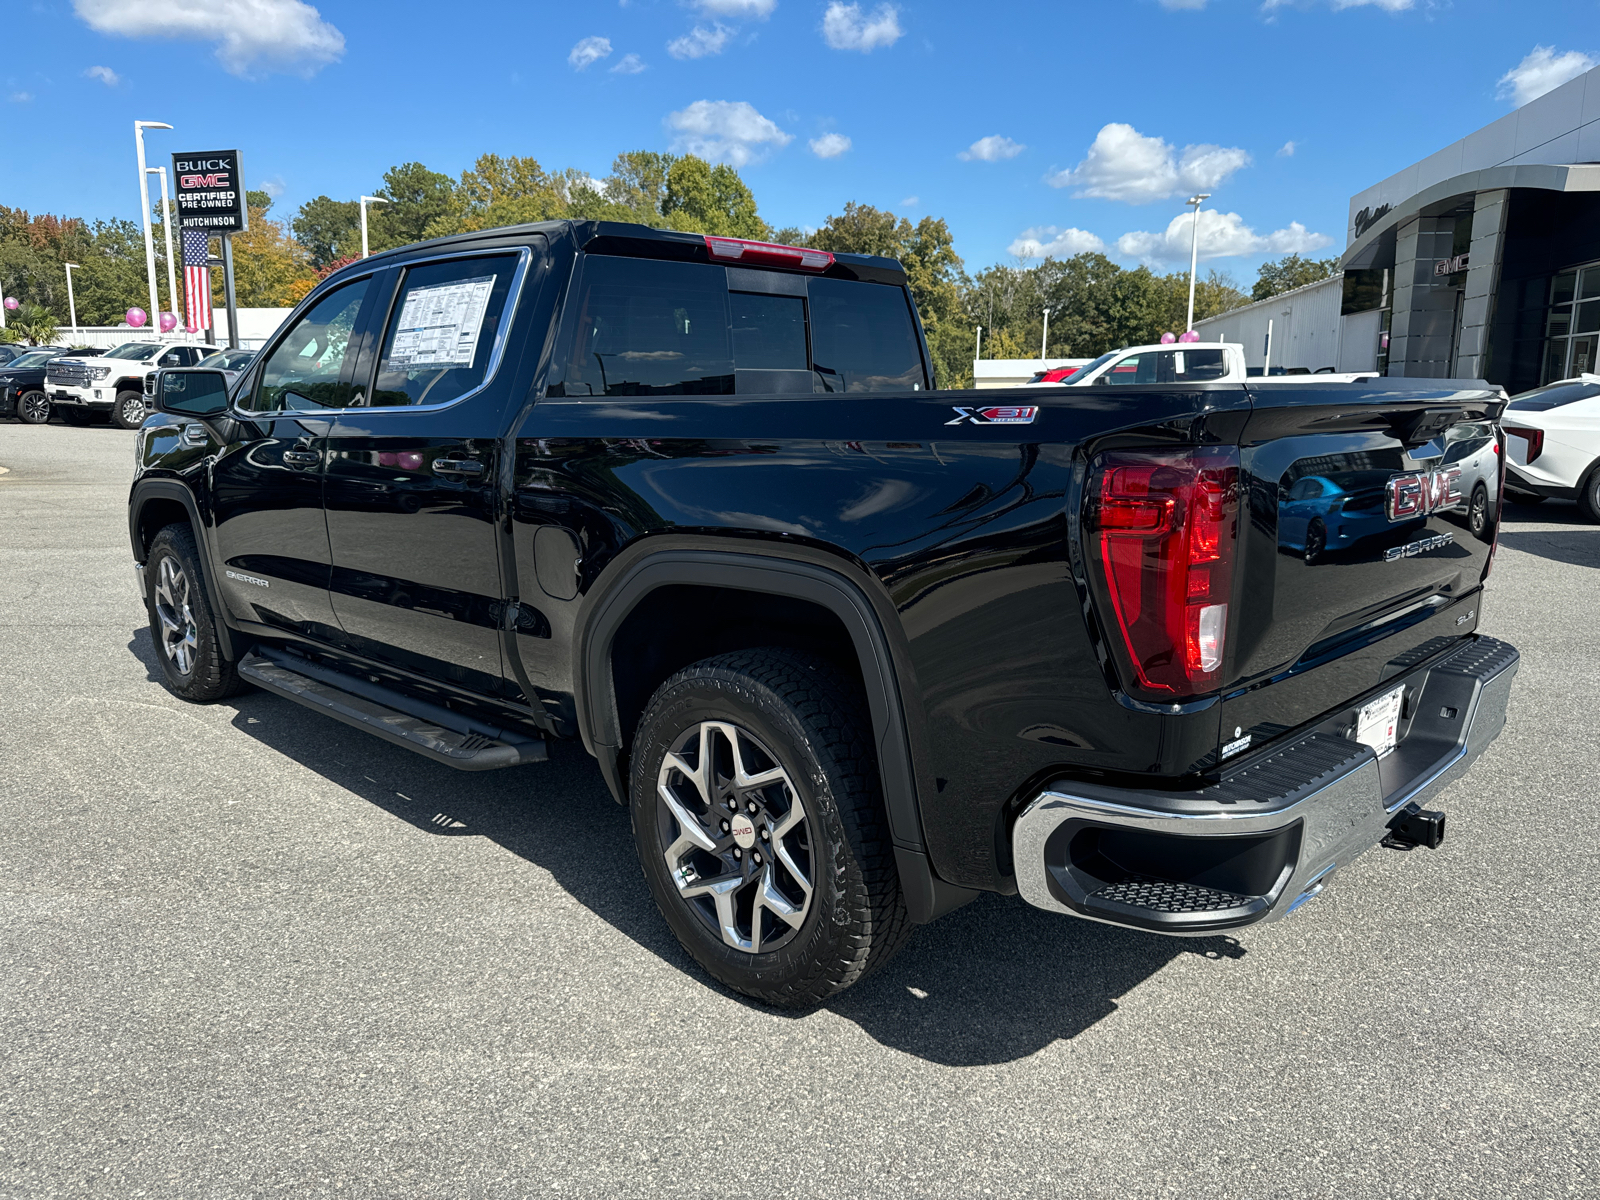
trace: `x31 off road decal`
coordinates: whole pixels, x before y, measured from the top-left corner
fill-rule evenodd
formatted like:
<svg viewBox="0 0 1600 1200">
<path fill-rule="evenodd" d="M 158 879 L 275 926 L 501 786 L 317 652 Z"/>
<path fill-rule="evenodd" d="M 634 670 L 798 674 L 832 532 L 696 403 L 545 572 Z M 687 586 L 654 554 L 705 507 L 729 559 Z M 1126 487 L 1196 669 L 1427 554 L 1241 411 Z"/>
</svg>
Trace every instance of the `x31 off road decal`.
<svg viewBox="0 0 1600 1200">
<path fill-rule="evenodd" d="M 995 406 L 979 408 L 951 406 L 958 415 L 955 419 L 947 421 L 945 425 L 1033 424 L 1038 412 L 1038 406 Z"/>
</svg>

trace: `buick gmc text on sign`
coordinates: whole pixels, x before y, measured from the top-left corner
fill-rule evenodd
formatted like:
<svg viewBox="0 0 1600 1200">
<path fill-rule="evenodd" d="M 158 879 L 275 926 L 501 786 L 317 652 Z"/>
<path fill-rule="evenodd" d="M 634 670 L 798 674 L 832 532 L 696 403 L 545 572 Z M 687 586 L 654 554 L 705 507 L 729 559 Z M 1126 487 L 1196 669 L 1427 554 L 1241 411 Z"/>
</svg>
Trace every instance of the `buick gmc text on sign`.
<svg viewBox="0 0 1600 1200">
<path fill-rule="evenodd" d="M 220 233 L 243 232 L 247 227 L 246 193 L 238 152 L 234 150 L 177 153 L 173 155 L 173 175 L 180 229 L 203 229 Z"/>
</svg>

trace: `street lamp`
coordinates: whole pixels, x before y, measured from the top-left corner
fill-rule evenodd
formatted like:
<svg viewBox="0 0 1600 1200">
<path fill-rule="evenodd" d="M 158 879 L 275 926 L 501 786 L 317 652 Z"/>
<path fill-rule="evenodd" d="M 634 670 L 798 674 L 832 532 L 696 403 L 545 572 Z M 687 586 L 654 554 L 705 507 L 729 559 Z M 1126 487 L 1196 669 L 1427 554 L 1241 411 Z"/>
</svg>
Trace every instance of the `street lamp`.
<svg viewBox="0 0 1600 1200">
<path fill-rule="evenodd" d="M 78 330 L 75 311 L 75 304 L 71 273 L 73 269 L 81 269 L 78 264 L 70 263 L 64 263 L 69 303 L 69 315 L 74 341 L 78 336 Z"/>
<path fill-rule="evenodd" d="M 1197 262 L 1198 216 L 1201 203 L 1206 199 L 1210 198 L 1210 194 L 1199 194 L 1188 199 L 1185 204 L 1194 206 L 1192 230 L 1191 261 L 1187 317 L 1185 331 L 1192 330 L 1194 321 L 1195 281 Z"/>
<path fill-rule="evenodd" d="M 157 288 L 153 236 L 150 218 L 150 201 L 144 140 L 144 129 L 172 129 L 171 124 L 149 121 L 134 121 L 141 201 L 141 219 L 145 245 L 150 311 L 152 318 L 156 318 L 160 310 Z"/>
<path fill-rule="evenodd" d="M 1041 347 L 1040 358 L 1042 362 L 1046 357 L 1048 330 L 1048 322 L 1051 309 L 1048 307 L 1043 308 L 1043 330 L 1041 338 Z"/>
<path fill-rule="evenodd" d="M 168 192 L 167 169 L 163 167 L 146 167 L 146 174 L 159 174 L 161 186 L 163 221 L 169 291 L 170 310 L 176 315 L 178 311 L 176 299 L 175 268 L 171 225 L 172 211 Z M 159 330 L 159 315 L 156 323 Z"/>
<path fill-rule="evenodd" d="M 367 205 L 371 203 L 389 203 L 387 199 L 380 197 L 361 195 L 360 200 L 360 215 L 362 246 L 362 258 L 369 257 L 368 240 Z"/>
</svg>

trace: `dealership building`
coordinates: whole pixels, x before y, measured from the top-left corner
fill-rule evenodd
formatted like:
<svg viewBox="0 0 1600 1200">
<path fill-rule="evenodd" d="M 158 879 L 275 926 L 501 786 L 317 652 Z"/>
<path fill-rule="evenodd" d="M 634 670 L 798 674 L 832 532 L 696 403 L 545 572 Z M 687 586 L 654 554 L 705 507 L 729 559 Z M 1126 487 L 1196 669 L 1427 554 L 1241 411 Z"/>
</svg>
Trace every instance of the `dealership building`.
<svg viewBox="0 0 1600 1200">
<path fill-rule="evenodd" d="M 1297 369 L 1377 370 L 1391 376 L 1484 378 L 1515 392 L 1596 369 L 1600 338 L 1600 68 L 1595 68 L 1350 198 L 1341 276 L 1196 323 L 1203 339 L 1241 342 L 1250 366 Z"/>
</svg>

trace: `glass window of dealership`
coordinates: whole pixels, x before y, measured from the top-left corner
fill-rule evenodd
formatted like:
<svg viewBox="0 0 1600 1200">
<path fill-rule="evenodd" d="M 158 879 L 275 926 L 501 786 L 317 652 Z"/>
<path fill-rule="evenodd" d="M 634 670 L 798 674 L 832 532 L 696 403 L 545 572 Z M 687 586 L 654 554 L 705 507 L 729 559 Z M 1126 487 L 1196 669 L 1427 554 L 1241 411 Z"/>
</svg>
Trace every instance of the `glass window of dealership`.
<svg viewBox="0 0 1600 1200">
<path fill-rule="evenodd" d="M 1338 338 L 1343 369 L 1378 369 L 1390 375 L 1485 378 L 1516 392 L 1597 369 L 1600 352 L 1600 68 L 1596 68 L 1357 195 L 1351 200 Z"/>
</svg>

